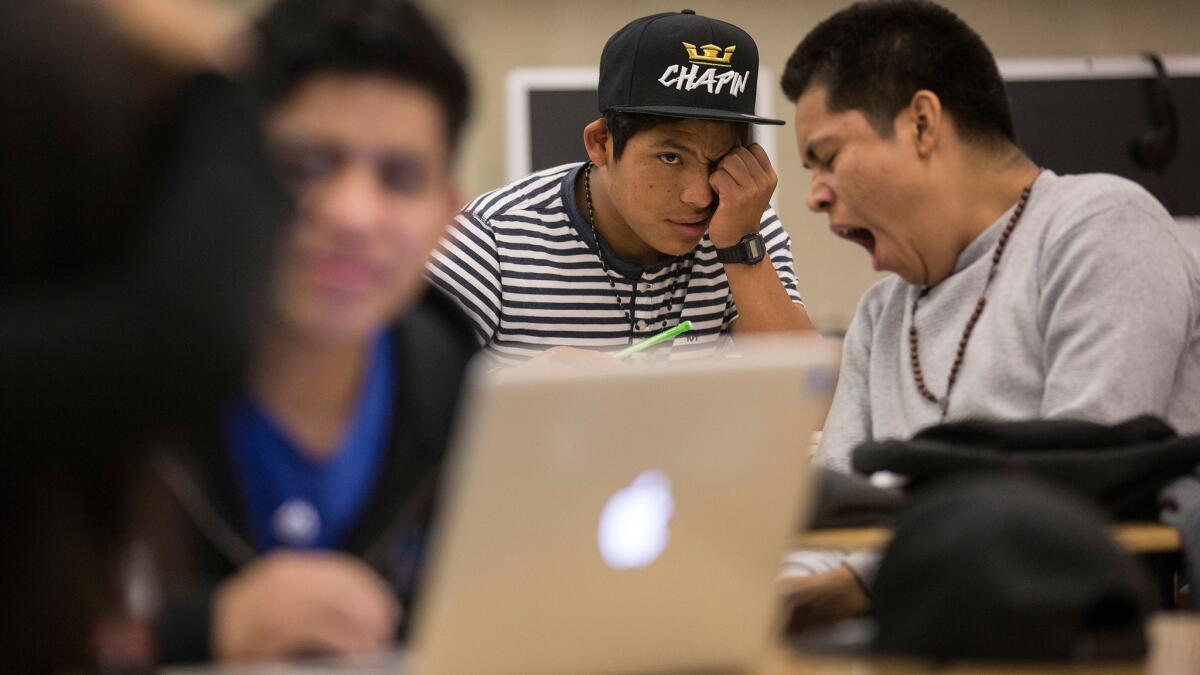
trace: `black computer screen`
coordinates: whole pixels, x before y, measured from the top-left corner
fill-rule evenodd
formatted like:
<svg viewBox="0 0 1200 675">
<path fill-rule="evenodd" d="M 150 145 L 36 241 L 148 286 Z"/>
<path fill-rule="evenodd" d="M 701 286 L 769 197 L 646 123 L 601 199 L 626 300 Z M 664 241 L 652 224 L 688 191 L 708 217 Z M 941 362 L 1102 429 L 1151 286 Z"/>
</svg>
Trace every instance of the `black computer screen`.
<svg viewBox="0 0 1200 675">
<path fill-rule="evenodd" d="M 1143 185 L 1177 216 L 1200 216 L 1200 77 L 1172 77 L 1169 86 L 1179 117 L 1179 144 L 1174 158 L 1161 174 L 1140 167 L 1134 162 L 1130 149 L 1132 141 L 1152 126 L 1151 80 L 1128 78 L 1030 81 L 1011 81 L 1007 83 L 1019 145 L 1038 163 L 1059 173 L 1105 172 L 1127 177 Z"/>
</svg>

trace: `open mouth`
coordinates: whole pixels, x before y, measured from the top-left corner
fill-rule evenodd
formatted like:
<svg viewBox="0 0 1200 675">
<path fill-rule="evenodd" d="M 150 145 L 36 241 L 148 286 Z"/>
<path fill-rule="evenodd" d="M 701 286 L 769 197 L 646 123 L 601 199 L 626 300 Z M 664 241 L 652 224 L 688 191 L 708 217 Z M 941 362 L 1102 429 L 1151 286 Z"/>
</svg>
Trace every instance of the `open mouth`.
<svg viewBox="0 0 1200 675">
<path fill-rule="evenodd" d="M 876 242 L 875 236 L 871 231 L 865 228 L 838 226 L 832 226 L 832 231 L 839 237 L 860 245 L 866 249 L 870 254 L 874 255 Z"/>
</svg>

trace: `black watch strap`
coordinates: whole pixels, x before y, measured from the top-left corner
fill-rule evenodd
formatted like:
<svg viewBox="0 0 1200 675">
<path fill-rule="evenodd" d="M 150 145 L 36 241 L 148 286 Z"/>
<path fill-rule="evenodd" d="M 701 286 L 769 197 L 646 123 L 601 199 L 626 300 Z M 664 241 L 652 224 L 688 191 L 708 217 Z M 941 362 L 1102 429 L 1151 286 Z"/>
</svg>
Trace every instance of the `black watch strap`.
<svg viewBox="0 0 1200 675">
<path fill-rule="evenodd" d="M 730 263 L 754 265 L 765 257 L 765 243 L 760 233 L 746 235 L 736 244 L 729 247 L 716 249 L 717 259 L 723 263 Z"/>
</svg>

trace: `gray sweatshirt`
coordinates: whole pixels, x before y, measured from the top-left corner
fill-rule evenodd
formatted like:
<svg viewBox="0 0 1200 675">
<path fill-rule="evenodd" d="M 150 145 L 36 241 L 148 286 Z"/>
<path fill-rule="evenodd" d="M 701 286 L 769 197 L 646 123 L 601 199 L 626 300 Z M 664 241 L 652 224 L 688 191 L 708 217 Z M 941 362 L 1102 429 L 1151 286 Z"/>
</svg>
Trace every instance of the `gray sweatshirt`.
<svg viewBox="0 0 1200 675">
<path fill-rule="evenodd" d="M 1107 174 L 1060 176 L 1045 170 L 1034 184 L 1025 213 L 1010 238 L 950 396 L 946 421 L 980 418 L 1003 420 L 1070 418 L 1112 423 L 1140 414 L 1161 416 L 1183 434 L 1200 432 L 1200 232 L 1176 223 L 1155 199 L 1135 183 Z M 941 420 L 938 406 L 919 395 L 910 366 L 908 335 L 913 299 L 920 289 L 893 275 L 873 285 L 862 298 L 847 334 L 837 389 L 817 453 L 817 462 L 848 472 L 851 452 L 860 441 L 907 437 Z M 939 397 L 945 394 L 947 379 L 962 332 L 985 282 L 996 242 L 1011 214 L 1010 209 L 961 253 L 953 273 L 922 299 L 917 315 L 920 362 L 927 385 Z M 810 565 L 812 572 L 827 565 Z"/>
<path fill-rule="evenodd" d="M 1129 180 L 1098 174 L 1060 177 L 1047 170 L 1035 181 L 1026 210 L 1009 240 L 950 397 L 946 421 L 979 418 L 1006 420 L 1067 417 L 1111 424 L 1141 413 L 1161 416 L 1181 433 L 1200 433 L 1200 272 L 1195 231 L 1176 223 L 1151 195 Z M 908 338 L 912 301 L 920 289 L 893 275 L 875 284 L 862 298 L 846 337 L 839 383 L 818 451 L 821 463 L 848 471 L 850 451 L 861 441 L 906 437 L 941 420 L 938 406 L 919 395 L 911 370 Z M 928 387 L 942 397 L 959 339 L 987 278 L 995 245 L 1011 213 L 1011 209 L 980 235 L 960 255 L 953 273 L 922 299 L 917 314 L 921 365 Z"/>
</svg>

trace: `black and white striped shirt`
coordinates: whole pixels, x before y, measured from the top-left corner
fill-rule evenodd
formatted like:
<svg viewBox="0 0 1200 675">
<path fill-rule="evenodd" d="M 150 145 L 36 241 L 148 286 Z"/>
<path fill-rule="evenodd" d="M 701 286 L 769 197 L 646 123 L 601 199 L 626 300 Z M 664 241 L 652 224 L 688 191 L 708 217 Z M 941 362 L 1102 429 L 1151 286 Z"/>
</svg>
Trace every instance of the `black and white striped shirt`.
<svg viewBox="0 0 1200 675">
<path fill-rule="evenodd" d="M 538 172 L 502 188 L 481 195 L 464 208 L 432 256 L 426 272 L 433 286 L 457 300 L 474 322 L 482 343 L 496 360 L 509 364 L 524 361 L 551 347 L 561 345 L 612 352 L 689 319 L 694 329 L 673 341 L 640 353 L 641 358 L 673 358 L 718 349 L 727 339 L 731 323 L 738 317 L 722 263 L 717 260 L 714 246 L 706 234 L 693 254 L 669 259 L 648 268 L 617 257 L 604 241 L 596 242 L 590 225 L 576 204 L 574 186 L 582 164 L 569 164 Z M 793 302 L 800 303 L 789 239 L 772 208 L 763 213 L 760 226 L 769 258 Z M 616 293 L 606 277 L 598 255 L 604 255 Z"/>
</svg>

